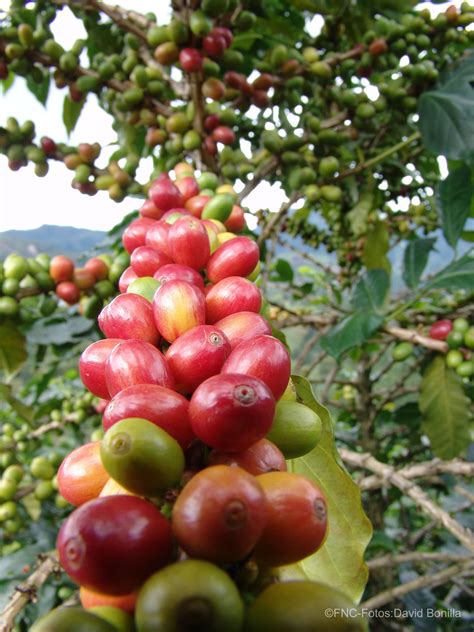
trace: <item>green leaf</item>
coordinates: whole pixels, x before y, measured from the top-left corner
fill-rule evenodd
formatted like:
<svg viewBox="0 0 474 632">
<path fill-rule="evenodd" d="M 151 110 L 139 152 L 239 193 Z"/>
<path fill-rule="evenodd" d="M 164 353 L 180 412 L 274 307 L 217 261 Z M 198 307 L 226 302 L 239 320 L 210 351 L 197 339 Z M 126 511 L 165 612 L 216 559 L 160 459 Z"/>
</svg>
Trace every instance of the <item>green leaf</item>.
<svg viewBox="0 0 474 632">
<path fill-rule="evenodd" d="M 281 281 L 292 282 L 294 277 L 294 273 L 292 268 L 288 261 L 279 258 L 275 265 L 275 269 L 278 274 Z"/>
<path fill-rule="evenodd" d="M 420 238 L 408 242 L 404 252 L 404 258 L 403 279 L 407 286 L 414 289 L 418 284 L 420 278 L 424 270 L 428 260 L 429 255 L 436 241 L 434 238 L 428 238 L 424 239 Z"/>
<path fill-rule="evenodd" d="M 374 205 L 374 195 L 372 191 L 366 191 L 361 194 L 358 202 L 347 214 L 347 219 L 350 223 L 351 231 L 355 236 L 359 236 L 365 234 L 367 227 L 367 222 L 368 216 Z"/>
<path fill-rule="evenodd" d="M 12 86 L 14 82 L 15 78 L 15 74 L 11 71 L 9 71 L 8 76 L 7 78 L 1 81 L 0 82 L 0 83 L 2 94 L 6 94 L 7 92 Z"/>
<path fill-rule="evenodd" d="M 389 289 L 390 281 L 389 277 L 386 271 L 381 269 L 375 269 L 373 270 L 368 270 L 364 276 L 360 279 L 355 288 L 352 297 L 352 305 L 357 310 L 367 311 L 376 313 L 380 312 L 383 307 Z"/>
<path fill-rule="evenodd" d="M 11 323 L 6 322 L 0 325 L 0 368 L 4 371 L 6 379 L 9 380 L 14 374 L 20 370 L 27 358 L 26 341 L 22 333 Z"/>
<path fill-rule="evenodd" d="M 250 50 L 255 44 L 256 40 L 262 39 L 262 35 L 254 32 L 248 32 L 237 35 L 233 38 L 232 48 L 244 51 Z"/>
<path fill-rule="evenodd" d="M 472 243 L 474 242 L 474 230 L 466 230 L 461 233 L 461 239 L 463 239 L 465 241 Z"/>
<path fill-rule="evenodd" d="M 41 513 L 41 501 L 37 499 L 33 493 L 26 495 L 22 500 L 22 504 L 24 505 L 25 509 L 30 517 L 35 522 L 39 520 Z"/>
<path fill-rule="evenodd" d="M 31 76 L 27 76 L 26 81 L 27 86 L 30 91 L 44 107 L 45 106 L 48 98 L 50 85 L 50 74 L 44 74 L 42 81 L 38 83 L 31 78 Z"/>
<path fill-rule="evenodd" d="M 81 113 L 85 100 L 84 98 L 79 102 L 75 102 L 70 99 L 69 96 L 66 96 L 63 103 L 63 121 L 66 128 L 67 133 L 69 136 L 74 129 Z"/>
<path fill-rule="evenodd" d="M 437 273 L 437 275 L 427 283 L 426 289 L 440 288 L 459 289 L 474 289 L 474 249 L 471 249 L 459 259 L 454 261 L 445 268 Z"/>
<path fill-rule="evenodd" d="M 12 390 L 12 385 L 0 383 L 0 400 L 7 402 L 14 411 L 21 417 L 25 419 L 30 422 L 34 419 L 34 412 L 32 408 L 24 404 L 13 395 Z"/>
<path fill-rule="evenodd" d="M 422 428 L 430 440 L 433 453 L 437 457 L 447 460 L 457 457 L 460 453 L 467 449 L 470 439 L 469 427 L 471 418 L 470 409 L 470 401 L 465 394 L 460 380 L 456 374 L 446 366 L 445 357 L 437 356 L 428 367 L 423 377 L 420 388 L 419 407 L 424 417 Z"/>
<path fill-rule="evenodd" d="M 360 491 L 341 463 L 336 450 L 331 419 L 327 409 L 317 402 L 312 391 L 310 383 L 304 378 L 299 376 L 291 376 L 299 399 L 317 413 L 322 420 L 323 428 L 320 442 L 309 454 L 289 462 L 289 470 L 302 475 L 316 482 L 325 496 L 328 504 L 328 535 L 321 549 L 313 555 L 293 565 L 281 568 L 281 574 L 285 577 L 304 578 L 325 583 L 343 592 L 356 603 L 360 601 L 368 578 L 368 571 L 364 561 L 364 552 L 372 536 L 372 527 L 362 508 Z"/>
<path fill-rule="evenodd" d="M 382 316 L 368 312 L 366 313 L 356 313 L 346 318 L 335 326 L 330 332 L 321 337 L 320 342 L 321 348 L 337 359 L 345 352 L 353 347 L 361 345 L 367 341 L 376 330 L 380 327 L 384 320 Z"/>
<path fill-rule="evenodd" d="M 425 146 L 436 155 L 443 155 L 451 159 L 467 159 L 474 151 L 474 90 L 472 84 L 474 80 L 474 56 L 471 54 L 460 63 L 454 72 L 449 73 L 446 79 L 437 89 L 423 93 L 420 98 L 419 103 L 420 129 Z"/>
<path fill-rule="evenodd" d="M 470 210 L 471 200 L 474 194 L 474 187 L 471 181 L 471 170 L 466 164 L 450 172 L 447 178 L 439 183 L 437 192 L 438 208 L 441 218 L 443 232 L 447 242 L 454 248 L 461 234 L 465 224 L 470 214 Z"/>
<path fill-rule="evenodd" d="M 59 345 L 76 342 L 78 337 L 90 331 L 94 325 L 93 321 L 87 319 L 79 316 L 73 316 L 55 316 L 51 318 L 42 318 L 35 321 L 28 330 L 27 336 L 29 344 L 54 344 Z"/>
<path fill-rule="evenodd" d="M 389 248 L 389 237 L 387 228 L 384 223 L 379 221 L 374 226 L 367 234 L 367 237 L 362 256 L 362 260 L 367 269 L 384 269 L 389 275 L 391 271 L 391 265 L 386 255 L 387 255 Z"/>
</svg>

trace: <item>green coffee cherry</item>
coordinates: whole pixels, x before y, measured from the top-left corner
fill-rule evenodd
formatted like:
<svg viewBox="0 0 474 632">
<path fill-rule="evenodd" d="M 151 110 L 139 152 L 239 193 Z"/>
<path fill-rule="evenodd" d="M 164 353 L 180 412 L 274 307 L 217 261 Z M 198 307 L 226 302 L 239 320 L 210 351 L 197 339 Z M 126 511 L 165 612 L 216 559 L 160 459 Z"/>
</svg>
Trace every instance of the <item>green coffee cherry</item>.
<svg viewBox="0 0 474 632">
<path fill-rule="evenodd" d="M 392 358 L 396 361 L 402 361 L 408 358 L 413 352 L 413 347 L 412 343 L 408 342 L 403 342 L 398 344 L 393 348 L 392 353 Z"/>
<path fill-rule="evenodd" d="M 291 459 L 296 458 L 304 455 L 311 451 L 318 443 L 322 432 L 322 423 L 320 418 L 311 408 L 295 401 L 279 401 L 276 407 L 276 411 L 271 430 L 266 437 L 275 444 L 283 453 L 286 459 Z"/>
</svg>

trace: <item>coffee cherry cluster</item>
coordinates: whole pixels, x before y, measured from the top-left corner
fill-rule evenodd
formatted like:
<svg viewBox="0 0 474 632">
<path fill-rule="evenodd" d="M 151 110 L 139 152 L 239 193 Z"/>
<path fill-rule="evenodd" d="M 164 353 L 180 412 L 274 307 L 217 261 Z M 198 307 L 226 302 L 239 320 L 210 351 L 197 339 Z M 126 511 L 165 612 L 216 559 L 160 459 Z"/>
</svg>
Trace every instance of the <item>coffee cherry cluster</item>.
<svg viewBox="0 0 474 632">
<path fill-rule="evenodd" d="M 453 321 L 446 319 L 440 320 L 432 324 L 429 331 L 430 338 L 446 341 L 450 349 L 446 355 L 446 365 L 450 368 L 455 369 L 457 374 L 464 378 L 471 378 L 474 374 L 474 358 L 472 352 L 474 348 L 474 329 L 465 318 L 457 318 Z"/>
<path fill-rule="evenodd" d="M 103 413 L 104 437 L 73 450 L 60 465 L 57 483 L 62 496 L 77 507 L 60 528 L 57 544 L 62 567 L 81 588 L 82 605 L 112 605 L 134 612 L 137 631 L 160 629 L 161 624 L 174 631 L 199 629 L 241 630 L 246 614 L 240 591 L 261 592 L 268 569 L 297 562 L 319 550 L 327 533 L 327 505 L 323 494 L 311 480 L 287 471 L 285 458 L 295 458 L 308 452 L 318 443 L 322 422 L 311 409 L 298 402 L 290 378 L 290 356 L 285 346 L 274 336 L 267 320 L 261 315 L 262 297 L 259 288 L 247 277 L 256 278 L 260 251 L 253 240 L 225 231 L 225 222 L 235 226 L 235 207 L 232 191 L 206 195 L 200 187 L 216 184 L 211 174 L 202 174 L 197 181 L 187 165 L 179 165 L 172 178 L 166 174 L 154 181 L 139 218 L 124 231 L 123 242 L 131 257 L 131 266 L 121 277 L 121 292 L 99 314 L 99 326 L 107 337 L 88 346 L 80 358 L 79 369 L 84 384 L 95 395 L 107 401 Z M 50 613 L 49 623 L 63 614 Z M 239 211 L 239 227 L 244 228 Z"/>
<path fill-rule="evenodd" d="M 42 406 L 44 414 L 32 423 L 11 410 L 2 410 L 0 414 L 0 525 L 1 555 L 8 555 L 21 548 L 28 540 L 31 521 L 40 518 L 50 520 L 64 517 L 70 510 L 70 504 L 59 494 L 56 470 L 73 445 L 89 437 L 96 438 L 97 426 L 100 421 L 96 408 L 98 403 L 93 395 L 78 388 L 78 383 L 71 383 L 70 375 L 66 383 L 61 377 L 54 380 L 54 393 L 49 399 L 45 398 Z M 22 394 L 26 397 L 36 390 L 33 381 L 25 385 Z"/>
<path fill-rule="evenodd" d="M 44 252 L 31 259 L 14 253 L 8 255 L 0 265 L 0 317 L 19 317 L 25 323 L 32 322 L 38 318 L 51 315 L 58 308 L 58 298 L 67 306 L 79 304 L 79 312 L 87 318 L 95 319 L 107 299 L 116 294 L 117 281 L 131 260 L 126 252 L 122 252 L 113 258 L 105 254 L 90 258 L 82 267 L 78 267 L 69 257 L 58 255 L 52 258 Z"/>
</svg>

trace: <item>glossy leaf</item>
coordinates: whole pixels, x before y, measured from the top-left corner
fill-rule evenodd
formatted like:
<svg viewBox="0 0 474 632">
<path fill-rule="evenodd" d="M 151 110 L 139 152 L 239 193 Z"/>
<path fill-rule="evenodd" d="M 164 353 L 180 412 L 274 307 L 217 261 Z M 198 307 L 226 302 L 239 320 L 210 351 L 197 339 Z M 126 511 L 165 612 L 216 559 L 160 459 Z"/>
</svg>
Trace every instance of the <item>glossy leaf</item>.
<svg viewBox="0 0 474 632">
<path fill-rule="evenodd" d="M 388 259 L 387 255 L 389 248 L 389 237 L 387 228 L 384 223 L 379 221 L 374 226 L 367 234 L 367 237 L 362 257 L 362 260 L 367 269 L 384 269 L 389 275 L 391 270 L 391 265 Z"/>
<path fill-rule="evenodd" d="M 20 370 L 27 358 L 26 343 L 24 335 L 11 323 L 6 322 L 0 325 L 0 369 L 2 369 L 7 380 L 11 378 L 14 374 Z"/>
<path fill-rule="evenodd" d="M 292 282 L 294 277 L 294 273 L 292 268 L 289 262 L 283 259 L 278 259 L 275 265 L 275 269 L 278 275 L 280 281 Z"/>
<path fill-rule="evenodd" d="M 85 100 L 83 99 L 79 102 L 74 102 L 67 96 L 66 96 L 63 103 L 63 120 L 68 136 L 73 131 L 76 125 L 82 110 Z"/>
<path fill-rule="evenodd" d="M 343 592 L 356 603 L 361 599 L 368 577 L 368 570 L 364 560 L 364 552 L 372 536 L 372 527 L 362 508 L 360 490 L 341 463 L 336 450 L 331 419 L 328 411 L 315 398 L 310 384 L 304 377 L 292 376 L 298 398 L 318 414 L 322 421 L 323 427 L 322 436 L 318 446 L 305 456 L 289 462 L 289 470 L 307 477 L 315 482 L 323 492 L 328 503 L 328 534 L 325 543 L 317 553 L 296 564 L 282 568 L 280 573 L 286 578 L 306 578 L 313 581 L 319 581 L 334 587 Z"/>
<path fill-rule="evenodd" d="M 454 248 L 461 235 L 463 229 L 470 214 L 470 208 L 471 202 L 474 192 L 474 187 L 471 181 L 471 171 L 467 165 L 462 166 L 450 172 L 447 178 L 439 183 L 437 199 L 438 203 L 438 209 L 441 219 L 443 232 L 447 242 Z"/>
<path fill-rule="evenodd" d="M 427 285 L 427 289 L 438 288 L 461 289 L 474 289 L 474 249 L 471 249 L 459 259 L 454 261 L 446 267 L 440 271 L 431 279 Z"/>
<path fill-rule="evenodd" d="M 455 71 L 448 74 L 446 79 L 437 89 L 426 92 L 421 95 L 419 102 L 420 129 L 425 147 L 437 155 L 443 155 L 451 159 L 461 159 L 468 158 L 474 150 L 474 90 L 472 84 L 474 80 L 474 56 L 471 54 L 460 63 Z"/>
<path fill-rule="evenodd" d="M 321 337 L 320 342 L 321 348 L 337 359 L 346 351 L 356 346 L 363 345 L 381 325 L 383 322 L 383 317 L 374 313 L 366 312 L 368 313 L 356 313 L 346 318 L 339 323 L 328 333 Z"/>
<path fill-rule="evenodd" d="M 424 239 L 420 238 L 408 242 L 404 252 L 404 256 L 403 279 L 408 287 L 413 288 L 417 287 L 418 283 L 427 263 L 431 251 L 437 239 L 429 238 Z"/>
<path fill-rule="evenodd" d="M 25 404 L 14 396 L 12 390 L 12 386 L 9 384 L 4 384 L 0 383 L 0 400 L 7 402 L 14 411 L 21 417 L 25 419 L 30 422 L 34 419 L 34 413 L 33 409 Z"/>
<path fill-rule="evenodd" d="M 464 392 L 461 381 L 455 373 L 446 366 L 444 357 L 436 356 L 425 372 L 421 384 L 419 402 L 419 408 L 423 415 L 422 429 L 429 437 L 433 453 L 438 457 L 447 460 L 455 458 L 467 448 L 470 440 L 469 424 L 471 419 L 470 402 Z"/>
<path fill-rule="evenodd" d="M 386 271 L 381 269 L 368 270 L 357 284 L 354 290 L 352 298 L 352 304 L 355 309 L 365 311 L 378 312 L 382 309 L 388 293 L 390 284 L 390 280 Z"/>
<path fill-rule="evenodd" d="M 27 76 L 26 81 L 27 86 L 30 91 L 44 107 L 45 106 L 48 98 L 50 85 L 50 74 L 44 74 L 41 82 L 37 82 L 33 80 L 30 76 Z"/>
</svg>

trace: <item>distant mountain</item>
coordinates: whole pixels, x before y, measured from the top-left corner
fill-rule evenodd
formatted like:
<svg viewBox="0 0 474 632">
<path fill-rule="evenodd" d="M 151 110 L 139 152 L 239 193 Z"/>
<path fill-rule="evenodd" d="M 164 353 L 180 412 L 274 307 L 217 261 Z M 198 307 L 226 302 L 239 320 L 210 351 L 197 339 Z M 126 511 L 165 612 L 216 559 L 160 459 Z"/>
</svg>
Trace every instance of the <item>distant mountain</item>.
<svg viewBox="0 0 474 632">
<path fill-rule="evenodd" d="M 4 259 L 8 254 L 15 252 L 24 256 L 32 257 L 43 251 L 52 256 L 59 254 L 63 254 L 77 260 L 83 254 L 90 251 L 96 246 L 106 239 L 106 232 L 51 225 L 44 225 L 37 229 L 29 230 L 12 230 L 0 232 L 0 259 Z"/>
</svg>

